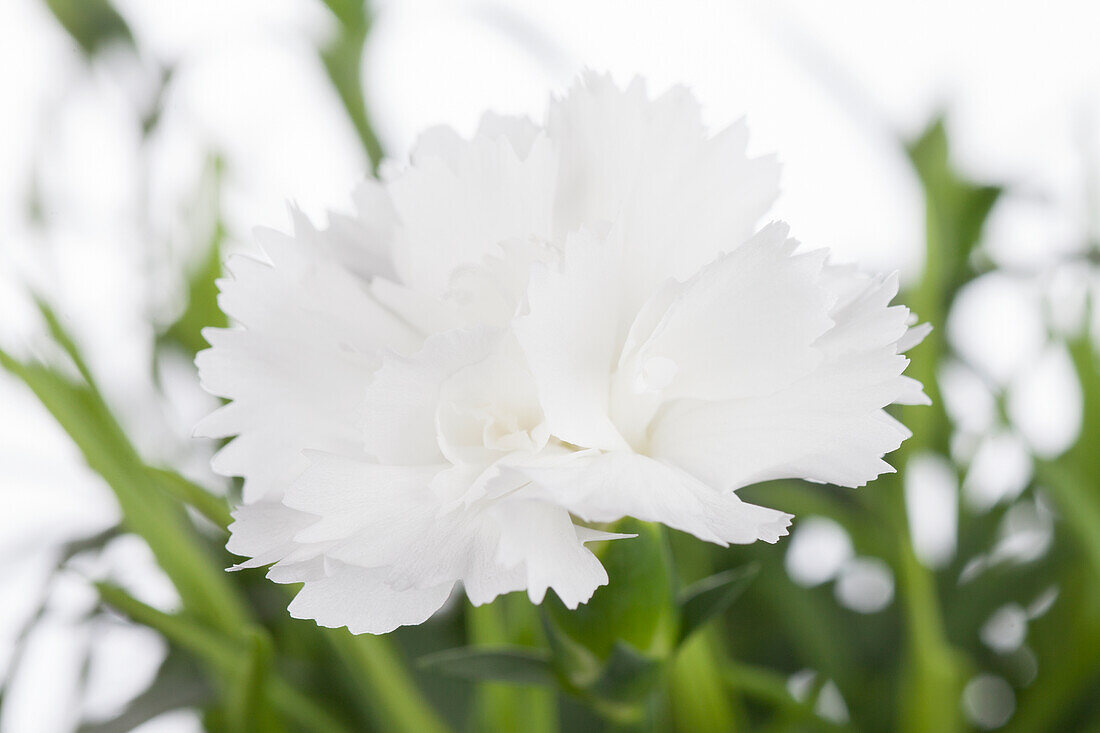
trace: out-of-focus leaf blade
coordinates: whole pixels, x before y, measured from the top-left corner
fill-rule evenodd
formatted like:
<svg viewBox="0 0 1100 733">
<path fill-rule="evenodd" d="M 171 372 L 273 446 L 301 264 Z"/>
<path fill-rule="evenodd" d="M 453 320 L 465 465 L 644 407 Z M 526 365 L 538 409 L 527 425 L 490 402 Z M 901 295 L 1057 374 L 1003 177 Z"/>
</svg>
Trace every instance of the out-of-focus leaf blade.
<svg viewBox="0 0 1100 733">
<path fill-rule="evenodd" d="M 242 630 L 248 617 L 243 603 L 212 554 L 206 548 L 180 505 L 156 487 L 145 465 L 94 387 L 73 382 L 59 372 L 43 365 L 23 363 L 0 350 L 0 366 L 24 382 L 66 431 L 80 450 L 89 466 L 106 481 L 115 494 L 123 513 L 123 524 L 146 541 L 160 565 L 175 585 L 186 607 L 216 628 L 232 633 Z"/>
<path fill-rule="evenodd" d="M 178 614 L 170 614 L 157 610 L 134 598 L 121 588 L 107 583 L 97 583 L 96 587 L 103 601 L 135 622 L 149 627 L 166 637 L 171 643 L 188 652 L 209 667 L 224 680 L 238 679 L 243 669 L 248 667 L 249 647 L 238 638 L 230 637 L 203 625 L 197 620 Z M 347 729 L 322 707 L 290 685 L 273 675 L 267 677 L 263 685 L 264 704 L 308 730 L 326 733 L 341 733 Z"/>
<path fill-rule="evenodd" d="M 759 572 L 759 565 L 751 564 L 740 568 L 724 571 L 700 580 L 682 591 L 678 600 L 680 607 L 680 642 L 684 640 L 714 617 L 725 612 L 747 587 Z"/>
<path fill-rule="evenodd" d="M 482 647 L 465 647 L 447 650 L 427 655 L 421 658 L 418 663 L 421 668 L 454 677 L 468 680 L 504 682 L 519 685 L 544 685 L 553 684 L 554 676 L 548 653 L 543 650 L 516 646 L 494 648 Z"/>
<path fill-rule="evenodd" d="M 150 468 L 149 473 L 151 478 L 158 483 L 162 490 L 195 509 L 220 529 L 227 530 L 232 518 L 228 504 L 225 498 L 216 495 L 191 481 L 174 470 L 159 468 Z"/>
<path fill-rule="evenodd" d="M 81 48 L 86 55 L 91 56 L 112 42 L 120 42 L 132 47 L 134 43 L 133 35 L 125 21 L 114 8 L 108 0 L 44 0 L 45 4 L 56 19 Z"/>
<path fill-rule="evenodd" d="M 648 695 L 660 677 L 663 666 L 663 660 L 647 656 L 626 642 L 617 641 L 614 646 L 601 675 L 589 689 L 590 693 L 601 699 L 619 703 L 632 703 L 641 700 Z"/>
</svg>

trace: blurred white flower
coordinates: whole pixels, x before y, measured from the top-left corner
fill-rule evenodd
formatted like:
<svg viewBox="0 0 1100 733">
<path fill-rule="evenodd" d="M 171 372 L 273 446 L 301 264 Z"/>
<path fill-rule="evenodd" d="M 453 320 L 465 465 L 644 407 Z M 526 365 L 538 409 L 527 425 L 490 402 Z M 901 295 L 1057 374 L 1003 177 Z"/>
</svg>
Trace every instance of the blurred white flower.
<svg viewBox="0 0 1100 733">
<path fill-rule="evenodd" d="M 425 620 L 443 604 L 457 581 L 476 605 L 521 588 L 537 603 L 551 587 L 570 608 L 587 600 L 608 576 L 585 542 L 620 537 L 584 526 L 629 516 L 665 524 L 720 544 L 778 540 L 791 516 L 740 501 L 734 490 L 761 480 L 792 476 L 856 487 L 891 468 L 881 459 L 909 434 L 881 408 L 926 400 L 919 384 L 901 375 L 908 361 L 898 354 L 921 337 L 904 306 L 889 307 L 898 282 L 827 264 L 824 251 L 800 253 L 782 224 L 753 230 L 777 194 L 778 166 L 772 157 L 748 158 L 743 122 L 709 136 L 692 95 L 679 87 L 651 100 L 640 80 L 621 91 L 607 77 L 588 75 L 563 98 L 552 101 L 545 125 L 487 114 L 472 141 L 442 127 L 423 134 L 405 170 L 393 170 L 357 191 L 355 217 L 335 216 L 323 232 L 296 214 L 294 235 L 257 234 L 267 260 L 233 257 L 219 303 L 239 327 L 207 332 L 212 347 L 197 358 L 205 388 L 232 401 L 199 424 L 200 435 L 235 438 L 215 458 L 214 469 L 246 480 L 228 548 L 277 582 L 305 584 L 289 608 L 294 616 L 376 634 Z"/>
</svg>

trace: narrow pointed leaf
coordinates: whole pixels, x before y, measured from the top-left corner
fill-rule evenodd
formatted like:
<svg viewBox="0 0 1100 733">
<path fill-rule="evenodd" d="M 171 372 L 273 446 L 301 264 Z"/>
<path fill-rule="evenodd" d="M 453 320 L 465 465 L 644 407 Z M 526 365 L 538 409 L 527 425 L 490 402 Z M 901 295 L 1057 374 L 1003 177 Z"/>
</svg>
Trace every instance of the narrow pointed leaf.
<svg viewBox="0 0 1100 733">
<path fill-rule="evenodd" d="M 724 571 L 700 580 L 682 591 L 678 599 L 681 613 L 680 634 L 679 638 L 681 643 L 711 619 L 725 612 L 741 594 L 758 573 L 760 567 L 754 563 L 743 567 Z"/>
<path fill-rule="evenodd" d="M 159 468 L 151 468 L 149 472 L 152 479 L 157 482 L 161 489 L 193 508 L 222 530 L 226 530 L 232 521 L 229 506 L 225 498 L 217 495 L 191 481 L 174 470 Z"/>
<path fill-rule="evenodd" d="M 178 502 L 158 488 L 159 482 L 151 478 L 149 470 L 94 386 L 74 381 L 60 371 L 41 364 L 23 363 L 0 350 L 0 366 L 24 382 L 79 448 L 87 464 L 110 486 L 118 501 L 126 528 L 141 536 L 149 546 L 161 567 L 173 582 L 187 608 L 213 626 L 228 632 L 238 632 L 247 623 L 248 613 L 241 599 Z M 73 341 L 66 337 L 65 343 L 72 345 Z M 79 363 L 79 352 L 73 358 Z"/>
</svg>

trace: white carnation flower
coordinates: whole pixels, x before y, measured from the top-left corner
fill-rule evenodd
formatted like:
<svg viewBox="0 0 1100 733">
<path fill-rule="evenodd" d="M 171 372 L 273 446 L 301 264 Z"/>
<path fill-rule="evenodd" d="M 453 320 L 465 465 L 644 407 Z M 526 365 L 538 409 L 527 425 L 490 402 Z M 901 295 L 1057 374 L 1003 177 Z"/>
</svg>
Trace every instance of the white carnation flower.
<svg viewBox="0 0 1100 733">
<path fill-rule="evenodd" d="M 233 438 L 215 457 L 214 469 L 246 481 L 228 548 L 277 582 L 305 584 L 289 608 L 293 615 L 360 632 L 381 633 L 429 618 L 460 581 L 475 605 L 523 588 L 536 603 L 552 588 L 569 608 L 586 601 L 608 576 L 585 542 L 620 537 L 585 526 L 630 517 L 662 523 L 719 544 L 775 541 L 786 532 L 790 515 L 740 501 L 734 490 L 751 483 L 788 476 L 857 487 L 890 468 L 883 460 L 909 433 L 882 410 L 886 405 L 926 401 L 919 384 L 901 375 L 908 361 L 899 353 L 921 337 L 904 306 L 889 306 L 898 282 L 827 264 L 823 251 L 799 253 L 782 224 L 754 228 L 777 194 L 778 166 L 772 157 L 748 158 L 743 122 L 709 136 L 692 95 L 679 87 L 651 100 L 640 80 L 621 91 L 606 77 L 588 75 L 563 99 L 552 101 L 546 124 L 488 115 L 471 141 L 443 127 L 422 135 L 407 167 L 359 189 L 354 217 L 335 217 L 323 232 L 295 213 L 295 234 L 257 233 L 266 260 L 231 257 L 219 304 L 239 327 L 207 330 L 211 348 L 197 357 L 204 387 L 232 401 L 199 424 L 200 435 Z"/>
</svg>

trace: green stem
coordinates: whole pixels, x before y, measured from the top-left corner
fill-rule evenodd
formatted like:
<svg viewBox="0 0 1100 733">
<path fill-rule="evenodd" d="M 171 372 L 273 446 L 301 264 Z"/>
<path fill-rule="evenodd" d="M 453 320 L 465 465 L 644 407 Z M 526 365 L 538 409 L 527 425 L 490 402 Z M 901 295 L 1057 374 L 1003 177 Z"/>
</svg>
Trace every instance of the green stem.
<svg viewBox="0 0 1100 733">
<path fill-rule="evenodd" d="M 722 673 L 726 653 L 724 644 L 718 633 L 720 627 L 712 620 L 709 626 L 699 628 L 672 652 L 673 656 L 668 665 L 667 689 L 669 709 L 675 729 L 685 731 L 733 731 L 738 728 L 736 715 Z M 661 535 L 670 556 L 675 560 L 676 576 L 683 582 L 692 582 L 710 576 L 714 570 L 712 556 L 698 544 L 693 544 L 690 551 L 672 552 L 670 532 L 662 526 Z"/>
</svg>

